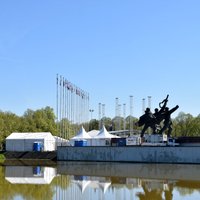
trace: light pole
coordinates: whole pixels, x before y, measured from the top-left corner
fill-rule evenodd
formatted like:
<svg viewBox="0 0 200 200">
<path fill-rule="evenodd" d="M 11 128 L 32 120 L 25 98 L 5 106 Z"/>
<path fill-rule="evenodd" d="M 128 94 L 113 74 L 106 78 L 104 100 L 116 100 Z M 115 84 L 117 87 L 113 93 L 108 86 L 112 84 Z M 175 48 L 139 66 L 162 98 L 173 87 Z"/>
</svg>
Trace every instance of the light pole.
<svg viewBox="0 0 200 200">
<path fill-rule="evenodd" d="M 92 113 L 95 111 L 93 109 L 89 109 L 89 111 L 91 114 L 91 121 L 92 119 Z"/>
<path fill-rule="evenodd" d="M 151 111 L 151 96 L 148 96 L 148 106 L 150 109 Z"/>
</svg>

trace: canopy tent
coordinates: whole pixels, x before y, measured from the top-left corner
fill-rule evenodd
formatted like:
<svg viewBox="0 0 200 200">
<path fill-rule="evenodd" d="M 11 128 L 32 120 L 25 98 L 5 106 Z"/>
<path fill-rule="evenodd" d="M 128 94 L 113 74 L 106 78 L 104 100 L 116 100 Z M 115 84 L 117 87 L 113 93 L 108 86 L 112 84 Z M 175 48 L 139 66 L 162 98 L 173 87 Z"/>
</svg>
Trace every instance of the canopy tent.
<svg viewBox="0 0 200 200">
<path fill-rule="evenodd" d="M 83 126 L 82 126 L 78 133 L 76 133 L 78 134 L 69 140 L 72 140 L 86 139 L 91 139 L 91 137 L 85 130 Z"/>
<path fill-rule="evenodd" d="M 85 130 L 83 127 L 83 125 L 79 131 L 76 136 L 75 136 L 70 139 L 70 143 L 73 147 L 75 143 L 75 141 L 77 141 L 83 140 L 90 141 L 91 137 Z"/>
<path fill-rule="evenodd" d="M 56 150 L 58 146 L 70 146 L 70 144 L 69 140 L 56 136 L 54 136 L 56 145 L 55 146 Z"/>
<path fill-rule="evenodd" d="M 92 138 L 97 136 L 99 132 L 99 130 L 92 130 L 87 133 L 92 137 Z"/>
<path fill-rule="evenodd" d="M 106 129 L 104 125 L 102 128 L 96 136 L 92 138 L 91 143 L 92 146 L 110 146 L 111 142 L 111 138 L 119 138 L 119 136 L 117 136 L 110 134 Z"/>
<path fill-rule="evenodd" d="M 114 138 L 118 138 L 120 137 L 112 134 L 110 134 L 106 129 L 104 125 L 101 130 L 99 132 L 94 138 L 97 139 L 95 138 L 99 139 L 97 138 L 106 139 L 111 138 L 109 139 Z"/>
</svg>

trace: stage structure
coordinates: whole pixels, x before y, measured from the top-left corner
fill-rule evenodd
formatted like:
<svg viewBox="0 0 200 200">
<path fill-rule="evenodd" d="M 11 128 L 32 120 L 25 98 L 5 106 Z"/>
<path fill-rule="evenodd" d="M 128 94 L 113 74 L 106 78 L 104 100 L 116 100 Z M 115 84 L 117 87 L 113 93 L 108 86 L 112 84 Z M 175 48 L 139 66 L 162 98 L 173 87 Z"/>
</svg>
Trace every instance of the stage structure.
<svg viewBox="0 0 200 200">
<path fill-rule="evenodd" d="M 61 138 L 69 139 L 70 135 L 75 135 L 75 133 L 79 130 L 81 126 L 89 122 L 89 93 L 83 90 L 62 76 L 57 74 L 56 81 L 56 108 L 57 122 L 57 126 L 58 132 Z M 88 128 L 84 126 L 86 129 Z"/>
</svg>

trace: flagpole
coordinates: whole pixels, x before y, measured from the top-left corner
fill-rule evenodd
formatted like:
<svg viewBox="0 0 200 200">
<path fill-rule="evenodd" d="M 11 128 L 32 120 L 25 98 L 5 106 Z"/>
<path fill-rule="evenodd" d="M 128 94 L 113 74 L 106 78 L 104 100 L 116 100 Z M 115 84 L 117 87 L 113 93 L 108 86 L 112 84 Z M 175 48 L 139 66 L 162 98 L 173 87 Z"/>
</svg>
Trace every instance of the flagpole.
<svg viewBox="0 0 200 200">
<path fill-rule="evenodd" d="M 62 130 L 62 76 L 60 76 L 60 139 L 62 136 L 62 132 L 61 134 Z"/>
<path fill-rule="evenodd" d="M 58 95 L 59 89 L 58 90 L 59 86 L 59 80 L 58 75 L 57 73 L 56 82 L 57 86 L 56 87 L 56 115 L 57 129 L 57 136 L 59 133 L 59 124 L 58 123 L 59 119 L 58 119 L 59 117 L 58 114 L 59 116 L 58 111 L 59 113 L 58 109 L 59 111 L 58 106 L 58 97 L 59 99 Z"/>
</svg>

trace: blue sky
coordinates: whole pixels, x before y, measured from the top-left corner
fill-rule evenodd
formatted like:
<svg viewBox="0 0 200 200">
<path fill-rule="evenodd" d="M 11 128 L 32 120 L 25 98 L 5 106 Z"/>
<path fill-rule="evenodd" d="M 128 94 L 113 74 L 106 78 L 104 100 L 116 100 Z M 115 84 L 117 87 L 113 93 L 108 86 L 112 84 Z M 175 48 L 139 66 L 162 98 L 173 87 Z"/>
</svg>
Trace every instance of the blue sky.
<svg viewBox="0 0 200 200">
<path fill-rule="evenodd" d="M 90 107 L 95 110 L 93 115 L 98 118 L 98 102 L 104 103 L 106 116 L 113 117 L 115 113 L 115 98 L 118 97 L 121 104 L 127 103 L 127 116 L 129 112 L 129 96 L 133 94 L 133 115 L 139 117 L 142 113 L 142 99 L 152 95 L 152 108 L 157 107 L 159 102 L 168 94 L 170 95 L 168 104 L 170 108 L 178 104 L 181 108 L 173 115 L 175 116 L 181 111 L 197 116 L 200 112 L 199 104 L 200 100 L 199 84 L 200 74 L 200 0 L 194 0 L 150 0 L 127 0 L 123 1 L 105 0 L 98 1 L 94 0 L 60 0 L 56 1 L 50 0 L 38 1 L 28 0 L 9 0 L 0 2 L 0 68 L 1 72 L 0 85 L 0 110 L 9 111 L 21 115 L 29 108 L 34 110 L 47 106 L 56 107 L 56 74 L 58 73 L 90 94 Z"/>
</svg>

